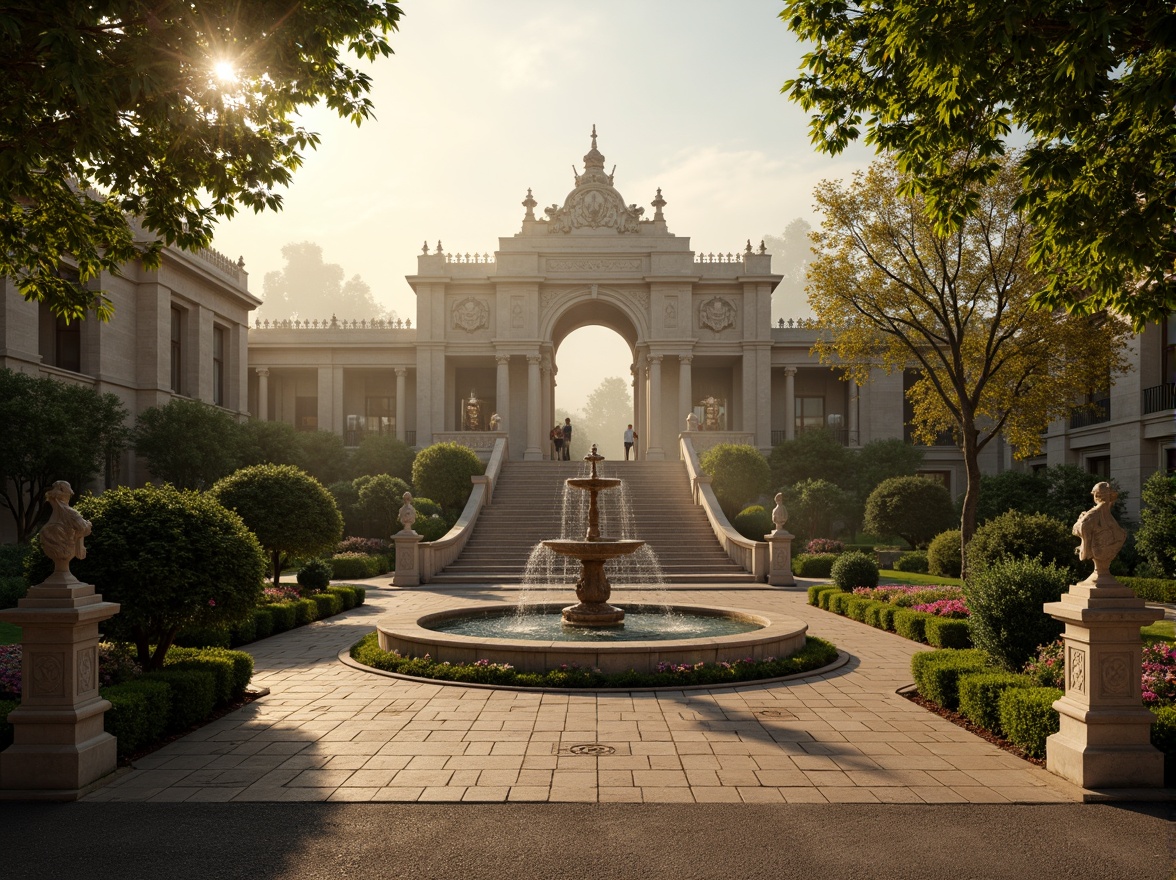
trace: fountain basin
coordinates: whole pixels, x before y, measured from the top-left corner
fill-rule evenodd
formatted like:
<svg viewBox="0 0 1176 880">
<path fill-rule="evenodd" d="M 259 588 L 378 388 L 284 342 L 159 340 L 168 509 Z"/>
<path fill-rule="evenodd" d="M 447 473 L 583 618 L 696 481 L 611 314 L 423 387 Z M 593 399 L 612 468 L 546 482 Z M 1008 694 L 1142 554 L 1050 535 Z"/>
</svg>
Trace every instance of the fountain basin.
<svg viewBox="0 0 1176 880">
<path fill-rule="evenodd" d="M 558 554 L 590 561 L 605 560 L 633 553 L 646 543 L 642 540 L 632 540 L 608 538 L 603 538 L 596 540 L 556 539 L 542 540 L 542 544 Z"/>
<path fill-rule="evenodd" d="M 685 638 L 627 641 L 604 641 L 597 633 L 582 641 L 473 636 L 441 632 L 429 628 L 453 619 L 489 614 L 514 615 L 517 606 L 465 606 L 422 615 L 418 612 L 384 617 L 377 626 L 380 648 L 414 658 L 429 654 L 434 660 L 453 663 L 472 663 L 478 660 L 507 663 L 522 671 L 539 672 L 574 664 L 598 668 L 609 674 L 629 671 L 654 672 L 659 663 L 723 662 L 747 658 L 787 657 L 804 646 L 808 625 L 798 619 L 786 617 L 768 618 L 757 612 L 723 607 L 690 605 L 673 606 L 673 610 L 701 617 L 723 617 L 757 624 L 757 628 L 748 632 Z M 622 603 L 622 609 L 634 612 L 658 612 L 663 606 Z M 556 604 L 534 606 L 535 611 L 559 617 L 563 606 Z"/>
</svg>

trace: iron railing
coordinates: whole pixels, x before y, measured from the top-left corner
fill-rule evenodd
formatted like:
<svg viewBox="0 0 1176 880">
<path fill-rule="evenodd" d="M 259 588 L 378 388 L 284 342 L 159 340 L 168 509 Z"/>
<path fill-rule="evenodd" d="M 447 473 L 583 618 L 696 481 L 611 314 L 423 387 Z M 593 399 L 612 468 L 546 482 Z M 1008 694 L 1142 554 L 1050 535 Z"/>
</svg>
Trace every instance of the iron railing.
<svg viewBox="0 0 1176 880">
<path fill-rule="evenodd" d="M 1076 408 L 1071 412 L 1069 423 L 1071 430 L 1109 422 L 1111 415 L 1110 398 L 1106 397 L 1091 402 L 1084 406 Z"/>
<path fill-rule="evenodd" d="M 1144 414 L 1148 414 L 1176 408 L 1176 383 L 1167 383 L 1144 389 L 1142 393 L 1142 408 Z"/>
</svg>

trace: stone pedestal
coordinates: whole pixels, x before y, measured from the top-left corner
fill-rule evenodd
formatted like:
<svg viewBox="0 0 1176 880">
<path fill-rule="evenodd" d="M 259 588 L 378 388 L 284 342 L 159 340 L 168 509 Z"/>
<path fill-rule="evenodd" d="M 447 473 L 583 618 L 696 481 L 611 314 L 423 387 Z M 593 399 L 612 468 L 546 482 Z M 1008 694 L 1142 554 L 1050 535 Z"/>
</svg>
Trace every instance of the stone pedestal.
<svg viewBox="0 0 1176 880">
<path fill-rule="evenodd" d="M 1151 712 L 1142 705 L 1140 668 L 1143 657 L 1139 628 L 1158 620 L 1162 614 L 1147 608 L 1142 600 L 1108 574 L 1096 581 L 1073 585 L 1060 601 L 1044 605 L 1045 612 L 1066 624 L 1064 633 L 1065 695 L 1053 704 L 1060 716 L 1060 731 L 1047 739 L 1047 769 L 1085 788 L 1104 789 L 1163 787 L 1164 756 L 1150 744 Z"/>
<path fill-rule="evenodd" d="M 794 535 L 782 529 L 777 529 L 765 536 L 765 540 L 769 546 L 769 563 L 767 579 L 768 584 L 780 586 L 794 586 L 796 582 L 791 567 L 791 545 Z"/>
<path fill-rule="evenodd" d="M 420 569 L 417 546 L 422 539 L 421 535 L 409 530 L 403 530 L 392 536 L 395 547 L 395 570 L 392 583 L 397 586 L 417 586 L 421 583 L 420 576 Z"/>
<path fill-rule="evenodd" d="M 87 785 L 116 770 L 116 738 L 104 732 L 104 714 L 111 704 L 99 696 L 98 625 L 118 612 L 119 604 L 103 601 L 93 588 L 64 572 L 57 572 L 42 584 L 32 587 L 16 608 L 0 611 L 0 620 L 22 626 L 22 704 L 7 717 L 14 728 L 14 744 L 0 754 L 0 787 L 7 795 L 49 800 L 75 800 Z"/>
</svg>

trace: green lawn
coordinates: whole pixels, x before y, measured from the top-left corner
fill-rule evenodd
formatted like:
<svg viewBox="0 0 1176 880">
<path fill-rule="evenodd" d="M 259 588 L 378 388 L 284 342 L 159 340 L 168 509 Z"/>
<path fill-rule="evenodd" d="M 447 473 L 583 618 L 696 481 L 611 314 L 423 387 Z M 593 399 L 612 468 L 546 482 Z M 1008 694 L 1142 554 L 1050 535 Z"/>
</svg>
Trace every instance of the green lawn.
<svg viewBox="0 0 1176 880">
<path fill-rule="evenodd" d="M 1145 644 L 1150 644 L 1158 642 L 1169 642 L 1176 641 L 1176 622 L 1168 620 L 1161 620 L 1151 625 L 1141 628 L 1141 634 Z"/>
<path fill-rule="evenodd" d="M 962 579 L 899 571 L 893 570 L 882 570 L 879 572 L 880 584 L 921 584 L 951 586 L 963 586 Z"/>
<path fill-rule="evenodd" d="M 0 622 L 0 645 L 14 644 L 20 642 L 22 631 L 19 626 L 5 622 Z"/>
</svg>

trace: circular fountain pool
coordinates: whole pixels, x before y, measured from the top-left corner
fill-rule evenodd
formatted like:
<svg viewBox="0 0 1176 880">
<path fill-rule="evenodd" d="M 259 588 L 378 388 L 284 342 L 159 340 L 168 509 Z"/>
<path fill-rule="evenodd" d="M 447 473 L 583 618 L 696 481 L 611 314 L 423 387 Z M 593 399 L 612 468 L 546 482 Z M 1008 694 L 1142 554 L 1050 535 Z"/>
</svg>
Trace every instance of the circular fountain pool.
<svg viewBox="0 0 1176 880">
<path fill-rule="evenodd" d="M 548 604 L 529 607 L 530 615 L 516 617 L 517 606 L 456 608 L 423 615 L 418 613 L 388 616 L 377 624 L 380 648 L 413 657 L 428 655 L 439 662 L 470 663 L 480 660 L 510 664 L 523 671 L 544 671 L 568 664 L 597 667 L 605 672 L 652 671 L 660 663 L 720 662 L 748 658 L 787 657 L 804 646 L 807 625 L 798 619 L 783 617 L 768 618 L 753 611 L 707 606 L 671 606 L 668 615 L 662 606 L 623 603 L 625 618 L 624 627 L 564 627 L 560 616 L 563 605 Z"/>
</svg>

